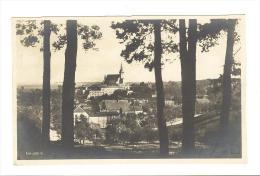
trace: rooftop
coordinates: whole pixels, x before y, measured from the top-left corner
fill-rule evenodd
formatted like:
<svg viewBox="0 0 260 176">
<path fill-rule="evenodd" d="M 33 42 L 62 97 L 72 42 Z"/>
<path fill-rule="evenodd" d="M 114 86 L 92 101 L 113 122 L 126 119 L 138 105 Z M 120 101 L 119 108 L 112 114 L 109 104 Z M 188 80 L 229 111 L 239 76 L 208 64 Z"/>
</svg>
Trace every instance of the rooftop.
<svg viewBox="0 0 260 176">
<path fill-rule="evenodd" d="M 79 106 L 78 106 L 74 109 L 74 113 L 86 113 L 86 111 L 82 108 Z"/>
<path fill-rule="evenodd" d="M 109 85 L 113 85 L 117 84 L 118 80 L 119 78 L 120 80 L 120 74 L 109 74 L 105 76 L 104 83 L 105 84 Z"/>
<path fill-rule="evenodd" d="M 103 104 L 106 110 L 111 111 L 117 111 L 121 109 L 123 113 L 124 112 L 128 112 L 130 109 L 130 102 L 129 104 L 128 100 L 104 100 L 100 103 L 104 103 Z"/>
</svg>

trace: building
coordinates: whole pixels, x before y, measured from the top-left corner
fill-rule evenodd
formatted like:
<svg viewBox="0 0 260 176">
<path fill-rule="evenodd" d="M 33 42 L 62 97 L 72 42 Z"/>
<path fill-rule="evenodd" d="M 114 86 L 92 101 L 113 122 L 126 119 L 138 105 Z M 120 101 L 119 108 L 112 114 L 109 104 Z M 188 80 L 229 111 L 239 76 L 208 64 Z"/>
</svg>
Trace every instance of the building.
<svg viewBox="0 0 260 176">
<path fill-rule="evenodd" d="M 102 102 L 101 100 L 100 107 L 100 111 L 103 112 L 111 112 L 126 113 L 130 111 L 130 102 L 129 104 L 128 100 L 103 100 Z"/>
<path fill-rule="evenodd" d="M 130 106 L 130 111 L 127 113 L 141 114 L 143 113 L 143 110 L 142 106 L 135 105 L 131 105 L 133 106 Z"/>
<path fill-rule="evenodd" d="M 86 118 L 88 123 L 89 123 L 91 127 L 98 128 L 96 127 L 102 128 L 106 128 L 106 127 L 110 120 L 114 118 L 118 118 L 119 117 L 119 113 L 117 112 L 99 112 L 95 113 L 88 108 L 84 108 L 84 106 L 77 106 L 74 110 L 74 126 L 76 122 L 80 122 L 81 120 L 81 118 Z"/>
<path fill-rule="evenodd" d="M 77 106 L 74 110 L 73 114 L 74 120 L 74 126 L 76 121 L 81 121 L 79 120 L 83 117 L 84 118 L 88 118 L 89 116 L 89 115 L 81 106 Z"/>
<path fill-rule="evenodd" d="M 122 63 L 119 72 L 119 74 L 109 74 L 104 77 L 104 79 L 103 84 L 99 85 L 97 85 L 91 86 L 95 89 L 91 89 L 89 90 L 88 99 L 89 99 L 92 97 L 97 97 L 105 95 L 111 95 L 117 90 L 126 90 L 130 87 L 124 85 L 124 73 L 122 65 Z"/>
<path fill-rule="evenodd" d="M 92 128 L 97 128 L 95 127 L 102 128 L 106 128 L 108 124 L 109 124 L 112 119 L 119 118 L 119 113 L 115 112 L 111 113 L 112 112 L 99 112 L 97 113 L 96 113 L 89 117 L 89 122 Z"/>
<path fill-rule="evenodd" d="M 136 105 L 132 105 L 130 101 L 126 100 L 102 100 L 100 104 L 100 111 L 103 112 L 114 112 L 126 114 L 132 113 L 137 114 L 143 113 L 143 111 L 142 106 Z"/>
<path fill-rule="evenodd" d="M 104 91 L 98 90 L 90 90 L 88 96 L 88 98 L 94 97 L 103 96 L 105 94 Z"/>
<path fill-rule="evenodd" d="M 114 85 L 118 85 L 123 84 L 124 77 L 124 73 L 122 65 L 122 63 L 119 71 L 119 74 L 109 74 L 104 77 L 104 84 L 108 86 Z"/>
</svg>

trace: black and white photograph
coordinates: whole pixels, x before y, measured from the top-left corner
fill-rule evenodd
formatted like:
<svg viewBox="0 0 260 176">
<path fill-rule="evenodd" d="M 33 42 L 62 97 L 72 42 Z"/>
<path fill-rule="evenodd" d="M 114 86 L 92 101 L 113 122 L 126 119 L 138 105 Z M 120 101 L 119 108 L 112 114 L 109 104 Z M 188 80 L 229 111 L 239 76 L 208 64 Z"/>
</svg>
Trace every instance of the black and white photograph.
<svg viewBox="0 0 260 176">
<path fill-rule="evenodd" d="M 207 16 L 148 16 L 58 17 L 12 17 L 13 78 L 14 98 L 14 131 L 16 161 L 37 160 L 96 159 L 230 159 L 245 159 L 245 132 L 244 124 L 246 117 L 242 114 L 244 92 L 245 30 L 245 20 L 244 15 L 237 15 Z"/>
<path fill-rule="evenodd" d="M 260 175 L 260 127 L 260 83 L 259 79 L 260 71 L 260 45 L 260 0 L 228 0 L 89 0 L 0 0 L 0 175 L 6 176 L 19 175 L 188 175 Z"/>
</svg>

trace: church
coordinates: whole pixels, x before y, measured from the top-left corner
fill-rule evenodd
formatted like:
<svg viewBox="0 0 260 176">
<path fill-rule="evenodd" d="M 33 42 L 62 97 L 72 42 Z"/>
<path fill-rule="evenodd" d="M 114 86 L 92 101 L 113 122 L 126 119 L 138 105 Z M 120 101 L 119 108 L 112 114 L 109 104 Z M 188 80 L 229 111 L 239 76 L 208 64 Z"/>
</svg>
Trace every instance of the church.
<svg viewBox="0 0 260 176">
<path fill-rule="evenodd" d="M 120 90 L 126 90 L 127 88 L 127 86 L 124 86 L 124 72 L 122 63 L 118 74 L 109 74 L 105 75 L 103 83 L 100 85 L 98 85 L 99 89 L 97 90 L 90 90 L 89 92 L 88 99 L 92 97 L 96 97 L 105 95 L 105 94 L 109 95 L 113 94 L 116 90 L 122 89 Z"/>
<path fill-rule="evenodd" d="M 120 71 L 119 69 L 119 74 L 109 74 L 104 77 L 104 84 L 108 86 L 116 85 L 120 85 L 123 84 L 124 74 L 123 68 L 121 63 Z"/>
</svg>

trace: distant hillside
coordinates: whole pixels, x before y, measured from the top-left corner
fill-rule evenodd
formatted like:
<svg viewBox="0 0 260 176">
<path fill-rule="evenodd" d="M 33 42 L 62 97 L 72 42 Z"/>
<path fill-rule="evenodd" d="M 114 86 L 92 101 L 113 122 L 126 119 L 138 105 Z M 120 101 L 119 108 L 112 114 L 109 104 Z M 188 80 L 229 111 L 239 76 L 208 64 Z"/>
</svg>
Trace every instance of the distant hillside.
<svg viewBox="0 0 260 176">
<path fill-rule="evenodd" d="M 17 88 L 21 88 L 23 87 L 25 89 L 42 89 L 42 85 L 40 84 L 21 84 L 17 86 Z M 174 86 L 180 87 L 181 85 L 181 81 L 168 81 L 163 83 L 165 88 L 170 87 L 176 87 Z M 197 86 L 202 87 L 204 87 L 210 84 L 212 80 L 218 80 L 216 79 L 206 79 L 204 80 L 197 80 Z M 86 86 L 88 87 L 95 84 L 99 84 L 102 82 L 77 82 L 75 87 Z M 60 82 L 52 84 L 51 85 L 51 89 L 56 89 L 60 86 L 62 86 L 62 83 Z M 138 84 L 141 82 L 126 82 L 125 84 L 129 85 L 134 84 Z M 155 88 L 155 83 L 153 82 L 144 82 L 144 83 L 152 85 L 153 88 Z M 241 79 L 239 78 L 234 78 L 231 80 L 237 80 L 237 81 Z"/>
</svg>

